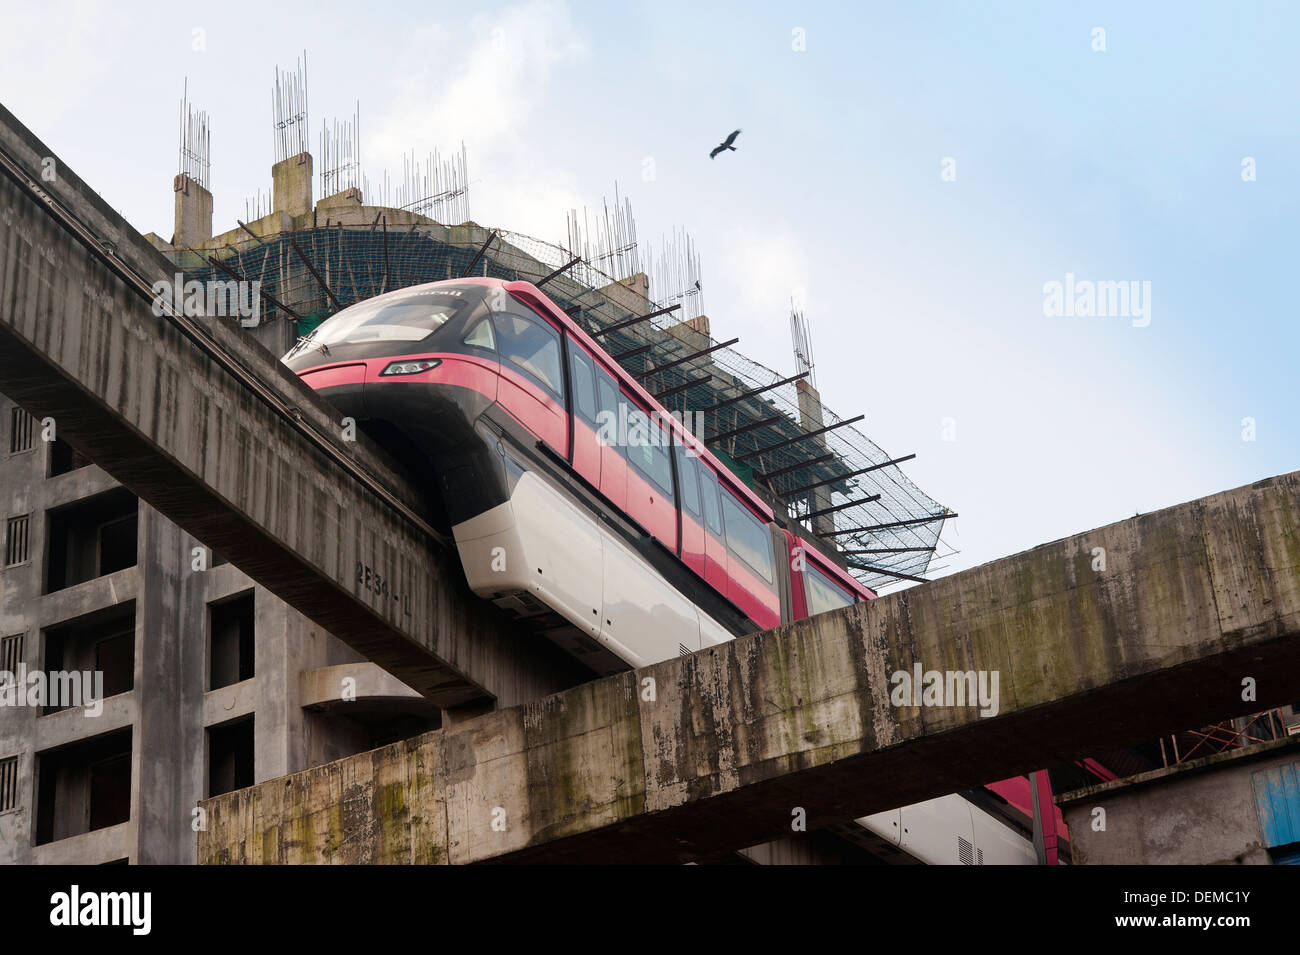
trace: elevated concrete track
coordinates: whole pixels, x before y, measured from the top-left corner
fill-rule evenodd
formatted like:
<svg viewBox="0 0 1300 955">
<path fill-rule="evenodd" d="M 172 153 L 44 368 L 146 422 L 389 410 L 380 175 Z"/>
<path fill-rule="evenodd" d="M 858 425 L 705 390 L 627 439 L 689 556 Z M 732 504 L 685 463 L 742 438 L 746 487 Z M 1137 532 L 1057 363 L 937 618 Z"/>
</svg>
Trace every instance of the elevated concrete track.
<svg viewBox="0 0 1300 955">
<path fill-rule="evenodd" d="M 454 552 L 442 544 L 429 522 L 421 491 L 363 439 L 347 440 L 340 416 L 228 319 L 154 313 L 153 282 L 173 282 L 173 269 L 157 252 L 8 112 L 0 106 L 0 388 L 38 418 L 53 418 L 59 435 L 145 501 L 318 624 L 443 707 L 494 697 L 506 705 L 576 684 L 587 674 L 544 640 L 521 633 L 502 613 L 469 593 Z"/>
<path fill-rule="evenodd" d="M 398 744 L 206 801 L 209 828 L 198 835 L 200 862 L 478 862 L 489 861 L 676 862 L 791 835 L 793 813 L 805 812 L 808 831 L 1173 732 L 1300 699 L 1300 471 L 1064 539 L 912 589 L 484 716 Z M 980 705 L 934 706 L 890 699 L 895 675 L 916 668 L 998 675 L 997 715 L 980 716 Z"/>
</svg>

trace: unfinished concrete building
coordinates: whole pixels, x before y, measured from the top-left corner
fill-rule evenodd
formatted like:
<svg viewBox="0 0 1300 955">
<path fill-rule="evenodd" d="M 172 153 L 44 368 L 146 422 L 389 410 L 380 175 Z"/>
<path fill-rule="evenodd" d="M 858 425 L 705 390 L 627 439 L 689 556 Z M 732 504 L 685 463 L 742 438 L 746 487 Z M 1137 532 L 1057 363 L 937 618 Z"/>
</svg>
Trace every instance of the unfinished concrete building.
<svg viewBox="0 0 1300 955">
<path fill-rule="evenodd" d="M 8 400 L 0 400 L 5 430 L 0 482 L 7 519 L 0 635 L 3 670 L 13 674 L 102 673 L 102 705 L 94 707 L 21 703 L 0 708 L 0 863 L 182 863 L 194 861 L 194 810 L 197 800 L 441 725 L 438 709 L 331 637 L 180 530 L 58 439 L 41 440 L 42 425 Z M 346 676 L 356 680 L 356 703 L 345 710 L 335 689 Z"/>
</svg>

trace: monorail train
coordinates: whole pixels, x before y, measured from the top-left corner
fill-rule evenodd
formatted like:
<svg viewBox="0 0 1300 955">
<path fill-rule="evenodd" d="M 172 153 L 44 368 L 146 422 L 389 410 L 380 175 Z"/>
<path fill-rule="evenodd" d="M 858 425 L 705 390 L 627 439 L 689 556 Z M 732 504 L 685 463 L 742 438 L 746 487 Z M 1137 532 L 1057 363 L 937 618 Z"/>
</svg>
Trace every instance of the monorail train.
<svg viewBox="0 0 1300 955">
<path fill-rule="evenodd" d="M 394 291 L 341 310 L 299 343 L 283 360 L 301 378 L 437 488 L 471 589 L 519 617 L 533 619 L 553 638 L 601 674 L 642 665 L 876 596 L 811 544 L 777 524 L 770 508 L 723 465 L 568 316 L 532 284 L 483 278 L 438 282 Z"/>
<path fill-rule="evenodd" d="M 467 277 L 405 288 L 349 306 L 322 323 L 283 357 L 287 366 L 438 492 L 437 497 L 472 591 L 530 623 L 601 675 L 641 666 L 876 596 L 812 544 L 778 524 L 770 507 L 722 464 L 566 314 L 532 283 Z M 910 809 L 950 821 L 929 829 L 951 850 L 924 861 L 957 861 L 951 819 L 969 829 L 972 811 L 959 796 Z M 889 839 L 893 816 L 860 821 Z"/>
</svg>

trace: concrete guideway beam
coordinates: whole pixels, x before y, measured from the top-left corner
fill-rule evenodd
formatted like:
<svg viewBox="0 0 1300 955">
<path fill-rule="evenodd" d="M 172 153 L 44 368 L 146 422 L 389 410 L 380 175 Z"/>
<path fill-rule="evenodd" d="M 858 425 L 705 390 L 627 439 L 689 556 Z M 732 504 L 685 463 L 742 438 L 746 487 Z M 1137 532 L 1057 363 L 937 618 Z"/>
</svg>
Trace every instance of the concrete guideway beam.
<svg viewBox="0 0 1300 955">
<path fill-rule="evenodd" d="M 0 175 L 0 388 L 39 418 L 52 417 L 61 436 L 149 504 L 309 618 L 443 707 L 494 697 L 508 704 L 576 683 L 571 664 L 544 642 L 521 634 L 502 612 L 469 593 L 454 551 L 437 542 L 423 522 L 421 495 L 363 439 L 347 442 L 337 413 L 228 319 L 196 318 L 197 337 L 161 317 L 123 274 L 144 282 L 172 281 L 176 269 L 0 106 L 0 147 L 54 203 L 47 202 L 9 175 Z M 60 224 L 57 209 L 77 221 L 93 241 Z"/>
<path fill-rule="evenodd" d="M 208 830 L 197 835 L 202 862 L 674 862 L 790 836 L 792 815 L 802 809 L 811 830 L 1172 732 L 1300 699 L 1300 471 L 1069 537 L 908 590 L 631 672 L 207 801 Z M 897 695 L 917 663 L 926 671 L 998 675 L 996 715 L 980 716 L 980 705 L 935 705 Z"/>
</svg>

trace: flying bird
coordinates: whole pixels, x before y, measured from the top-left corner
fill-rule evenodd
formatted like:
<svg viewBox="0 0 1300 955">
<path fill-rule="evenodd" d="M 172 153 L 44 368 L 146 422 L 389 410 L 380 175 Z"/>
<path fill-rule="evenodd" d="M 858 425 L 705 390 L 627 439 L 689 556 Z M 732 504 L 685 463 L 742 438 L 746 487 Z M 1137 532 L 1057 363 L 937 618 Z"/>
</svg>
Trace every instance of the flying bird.
<svg viewBox="0 0 1300 955">
<path fill-rule="evenodd" d="M 742 130 L 737 129 L 728 136 L 725 141 L 713 149 L 710 153 L 710 158 L 713 159 L 720 153 L 726 150 L 735 151 L 734 142 Z"/>
</svg>

